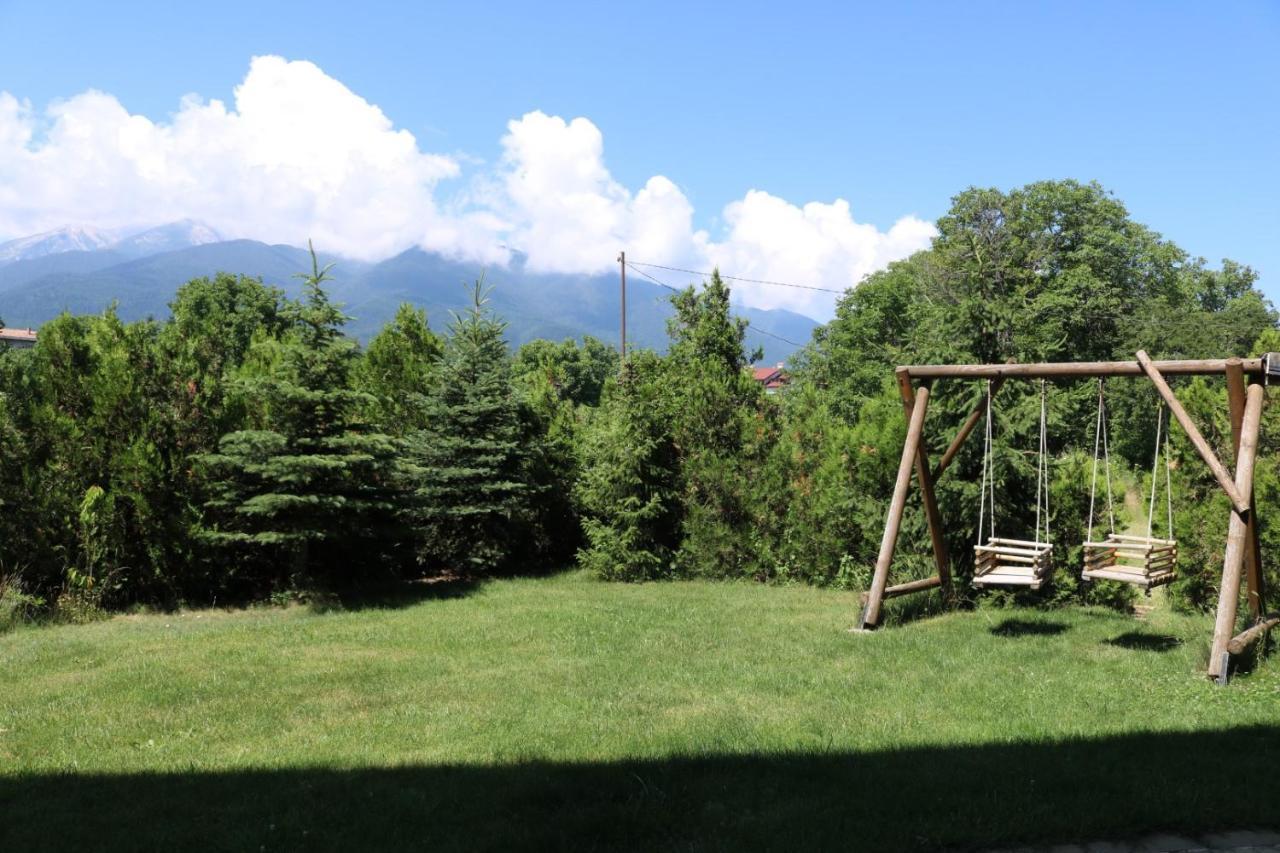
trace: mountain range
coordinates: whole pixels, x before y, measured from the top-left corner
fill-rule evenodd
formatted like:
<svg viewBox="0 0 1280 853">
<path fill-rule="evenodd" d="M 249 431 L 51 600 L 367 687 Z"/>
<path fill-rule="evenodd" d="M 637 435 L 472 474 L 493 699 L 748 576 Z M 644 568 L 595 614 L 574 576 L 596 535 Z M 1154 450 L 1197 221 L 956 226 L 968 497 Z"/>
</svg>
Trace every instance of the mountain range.
<svg viewBox="0 0 1280 853">
<path fill-rule="evenodd" d="M 221 271 L 255 276 L 296 296 L 301 288 L 296 274 L 310 268 L 309 252 L 302 248 L 243 239 L 226 240 L 206 225 L 189 220 L 133 232 L 115 233 L 84 227 L 69 227 L 0 244 L 0 317 L 6 326 L 35 328 L 62 312 L 97 313 L 114 302 L 122 319 L 163 318 L 178 287 L 192 279 Z M 433 328 L 443 329 L 451 314 L 469 305 L 471 283 L 483 275 L 494 310 L 508 323 L 507 337 L 514 346 L 536 338 L 559 339 L 589 335 L 612 342 L 617 340 L 620 309 L 618 276 L 561 274 L 527 270 L 519 256 L 505 268 L 452 259 L 414 248 L 376 264 L 326 256 L 321 260 L 335 263 L 331 293 L 352 319 L 347 328 L 354 336 L 367 341 L 405 301 L 426 309 Z M 782 362 L 809 339 L 818 322 L 794 312 L 736 306 L 735 312 L 749 322 L 748 345 L 763 347 L 765 362 Z M 628 346 L 661 349 L 666 345 L 665 321 L 672 313 L 669 290 L 643 278 L 628 275 Z M 692 282 L 682 279 L 668 282 L 681 287 Z"/>
</svg>

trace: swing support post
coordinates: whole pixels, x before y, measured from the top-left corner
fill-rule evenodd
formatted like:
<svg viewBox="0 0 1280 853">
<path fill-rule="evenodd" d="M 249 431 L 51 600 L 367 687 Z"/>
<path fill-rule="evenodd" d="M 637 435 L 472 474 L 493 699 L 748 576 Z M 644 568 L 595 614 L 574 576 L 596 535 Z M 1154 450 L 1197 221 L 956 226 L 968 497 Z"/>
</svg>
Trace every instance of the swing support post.
<svg viewBox="0 0 1280 853">
<path fill-rule="evenodd" d="M 1269 353 L 1263 358 L 1154 361 L 1142 350 L 1133 361 L 1017 364 L 911 365 L 898 367 L 895 373 L 909 424 L 870 589 L 864 595 L 859 628 L 874 628 L 880 621 L 884 599 L 950 585 L 950 565 L 934 488 L 986 411 L 989 399 L 1007 379 L 1070 379 L 1116 377 L 1144 377 L 1149 379 L 1232 504 L 1208 673 L 1224 684 L 1229 671 L 1230 655 L 1237 654 L 1280 623 L 1280 616 L 1267 614 L 1253 485 L 1266 376 L 1280 376 L 1280 353 Z M 1176 375 L 1222 376 L 1226 378 L 1232 427 L 1234 475 L 1224 466 L 1170 388 L 1165 377 Z M 990 379 L 990 389 L 965 420 L 935 467 L 931 468 L 922 436 L 932 381 L 941 379 Z M 914 468 L 928 522 L 937 576 L 890 586 L 888 580 Z M 1247 586 L 1250 626 L 1241 634 L 1233 636 L 1242 581 Z"/>
<path fill-rule="evenodd" d="M 1224 684 L 1228 676 L 1229 656 L 1228 644 L 1232 641 L 1238 606 L 1242 566 L 1249 546 L 1248 533 L 1253 514 L 1252 507 L 1246 506 L 1244 511 L 1234 510 L 1231 514 L 1209 664 L 1209 675 Z M 1251 495 L 1264 387 L 1258 383 L 1248 387 L 1242 422 L 1240 444 L 1236 468 L 1235 485 L 1242 494 Z"/>
<path fill-rule="evenodd" d="M 926 516 L 935 566 L 939 584 L 949 593 L 950 579 L 949 557 L 945 542 L 941 517 L 937 504 L 933 485 L 934 479 L 929 463 L 928 454 L 922 435 L 917 443 L 915 463 L 917 480 Z M 897 380 L 904 407 L 904 415 L 910 425 L 914 407 L 915 392 L 910 377 L 904 373 L 897 373 Z M 930 385 L 926 380 L 922 387 Z"/>
<path fill-rule="evenodd" d="M 887 520 L 871 585 L 858 627 L 863 630 L 874 628 L 878 623 L 886 589 L 889 571 L 903 514 L 913 466 L 916 460 L 930 392 L 928 386 L 922 385 L 916 391 Z"/>
<path fill-rule="evenodd" d="M 1248 603 L 1251 620 L 1255 623 L 1264 618 L 1266 594 L 1264 589 L 1260 547 L 1255 512 L 1251 512 L 1248 519 L 1246 536 L 1247 540 L 1244 556 L 1244 563 L 1248 597 Z M 1245 382 L 1240 359 L 1228 359 L 1226 371 L 1228 396 L 1232 427 L 1233 446 L 1237 467 L 1239 463 L 1243 422 L 1247 396 Z M 1252 491 L 1248 497 L 1251 505 L 1256 503 Z"/>
</svg>

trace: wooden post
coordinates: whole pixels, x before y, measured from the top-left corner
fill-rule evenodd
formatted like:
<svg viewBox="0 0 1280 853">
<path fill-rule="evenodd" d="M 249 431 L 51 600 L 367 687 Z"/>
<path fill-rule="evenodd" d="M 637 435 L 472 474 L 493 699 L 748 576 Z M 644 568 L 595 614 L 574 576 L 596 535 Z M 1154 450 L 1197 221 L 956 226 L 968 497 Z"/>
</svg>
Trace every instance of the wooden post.
<svg viewBox="0 0 1280 853">
<path fill-rule="evenodd" d="M 917 389 L 909 423 L 878 557 L 871 585 L 859 627 L 866 629 L 875 627 L 879 620 L 882 602 L 910 483 L 913 464 L 916 459 L 930 392 L 926 385 Z"/>
<path fill-rule="evenodd" d="M 986 412 L 988 395 L 984 394 L 977 406 L 973 409 L 962 425 L 945 452 L 933 472 L 933 478 L 934 484 L 938 481 L 943 473 L 949 466 L 960 449 L 980 420 L 984 417 Z M 998 377 L 991 381 L 990 396 L 994 396 L 1005 381 L 1003 377 Z"/>
<path fill-rule="evenodd" d="M 1232 639 L 1229 643 L 1227 649 L 1230 654 L 1235 655 L 1243 653 L 1252 643 L 1260 639 L 1266 633 L 1280 624 L 1280 616 L 1266 616 L 1257 620 L 1254 625 Z"/>
<path fill-rule="evenodd" d="M 1211 470 L 1238 513 L 1244 514 L 1248 512 L 1249 506 L 1248 496 L 1242 493 L 1232 481 L 1230 476 L 1174 394 L 1145 351 L 1138 351 L 1137 356 L 1138 362 L 1188 436 L 1194 446 Z"/>
<path fill-rule="evenodd" d="M 626 326 L 627 311 L 626 306 L 626 266 L 625 251 L 620 251 L 618 262 L 620 266 L 620 350 L 621 362 L 625 364 L 627 355 Z"/>
<path fill-rule="evenodd" d="M 1239 596 L 1242 563 L 1247 546 L 1247 530 L 1252 508 L 1247 506 L 1242 510 L 1238 509 L 1232 512 L 1224 558 L 1224 564 L 1208 670 L 1208 674 L 1224 684 L 1227 677 L 1228 646 L 1233 637 Z M 1255 383 L 1248 388 L 1241 426 L 1241 440 L 1234 485 L 1241 494 L 1251 494 L 1264 387 Z"/>
<path fill-rule="evenodd" d="M 1265 599 L 1264 582 L 1261 564 L 1261 554 L 1257 528 L 1256 513 L 1251 512 L 1248 519 L 1247 532 L 1247 544 L 1244 556 L 1244 563 L 1248 605 L 1252 622 L 1257 622 L 1265 612 Z M 1227 360 L 1226 377 L 1232 428 L 1233 446 L 1238 467 L 1241 442 L 1241 434 L 1246 398 L 1246 390 L 1241 360 L 1236 357 Z M 1254 505 L 1254 495 L 1250 493 L 1250 503 Z"/>
<path fill-rule="evenodd" d="M 935 565 L 941 583 L 949 589 L 950 581 L 949 557 L 946 546 L 941 516 L 937 504 L 927 449 L 922 434 L 916 451 L 916 473 L 928 526 Z M 910 423 L 914 396 L 911 379 L 905 371 L 899 371 L 896 375 L 904 407 L 904 415 Z"/>
</svg>

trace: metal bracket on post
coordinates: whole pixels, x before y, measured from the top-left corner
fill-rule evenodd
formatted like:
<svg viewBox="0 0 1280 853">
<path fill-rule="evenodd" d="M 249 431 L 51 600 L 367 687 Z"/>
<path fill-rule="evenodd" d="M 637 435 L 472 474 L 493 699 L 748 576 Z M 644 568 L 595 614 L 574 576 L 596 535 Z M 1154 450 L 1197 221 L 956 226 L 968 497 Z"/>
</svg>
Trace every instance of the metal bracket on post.
<svg viewBox="0 0 1280 853">
<path fill-rule="evenodd" d="M 1269 385 L 1270 378 L 1275 377 L 1280 379 L 1280 353 L 1268 352 L 1262 356 L 1263 369 L 1262 373 L 1264 385 Z"/>
<path fill-rule="evenodd" d="M 1223 652 L 1221 656 L 1221 669 L 1219 674 L 1216 679 L 1217 686 L 1228 686 L 1230 675 L 1229 667 L 1230 661 L 1230 656 L 1229 652 Z"/>
<path fill-rule="evenodd" d="M 864 600 L 855 625 L 849 629 L 849 633 L 871 633 L 876 627 L 876 625 L 867 623 L 866 619 L 870 601 Z"/>
</svg>

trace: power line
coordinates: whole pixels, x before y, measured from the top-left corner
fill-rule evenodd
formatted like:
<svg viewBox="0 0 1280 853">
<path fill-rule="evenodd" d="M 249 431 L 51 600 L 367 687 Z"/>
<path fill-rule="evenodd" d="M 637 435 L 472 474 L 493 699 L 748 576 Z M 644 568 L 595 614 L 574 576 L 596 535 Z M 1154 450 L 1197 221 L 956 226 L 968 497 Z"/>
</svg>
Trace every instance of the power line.
<svg viewBox="0 0 1280 853">
<path fill-rule="evenodd" d="M 667 284 L 657 279 L 643 270 L 635 268 L 634 263 L 626 260 L 625 265 L 654 283 L 660 286 L 677 293 L 681 293 L 680 289 Z"/>
<path fill-rule="evenodd" d="M 790 345 L 799 348 L 803 345 L 776 334 L 763 329 L 757 328 L 747 321 L 747 328 L 755 333 L 771 337 Z M 625 266 L 631 268 L 636 272 L 658 285 L 674 292 L 679 293 L 683 291 L 659 280 L 642 270 L 634 268 L 634 262 L 627 260 Z M 647 264 L 647 266 L 659 266 L 657 265 Z M 675 270 L 680 271 L 688 272 L 683 270 Z"/>
<path fill-rule="evenodd" d="M 724 274 L 720 274 L 720 278 L 743 282 L 773 286 L 779 286 L 831 293 L 840 295 L 846 291 L 822 287 L 784 282 L 753 279 Z M 628 264 L 644 266 L 676 272 L 679 272 L 706 277 L 710 277 L 712 273 L 648 263 L 628 261 Z"/>
</svg>

